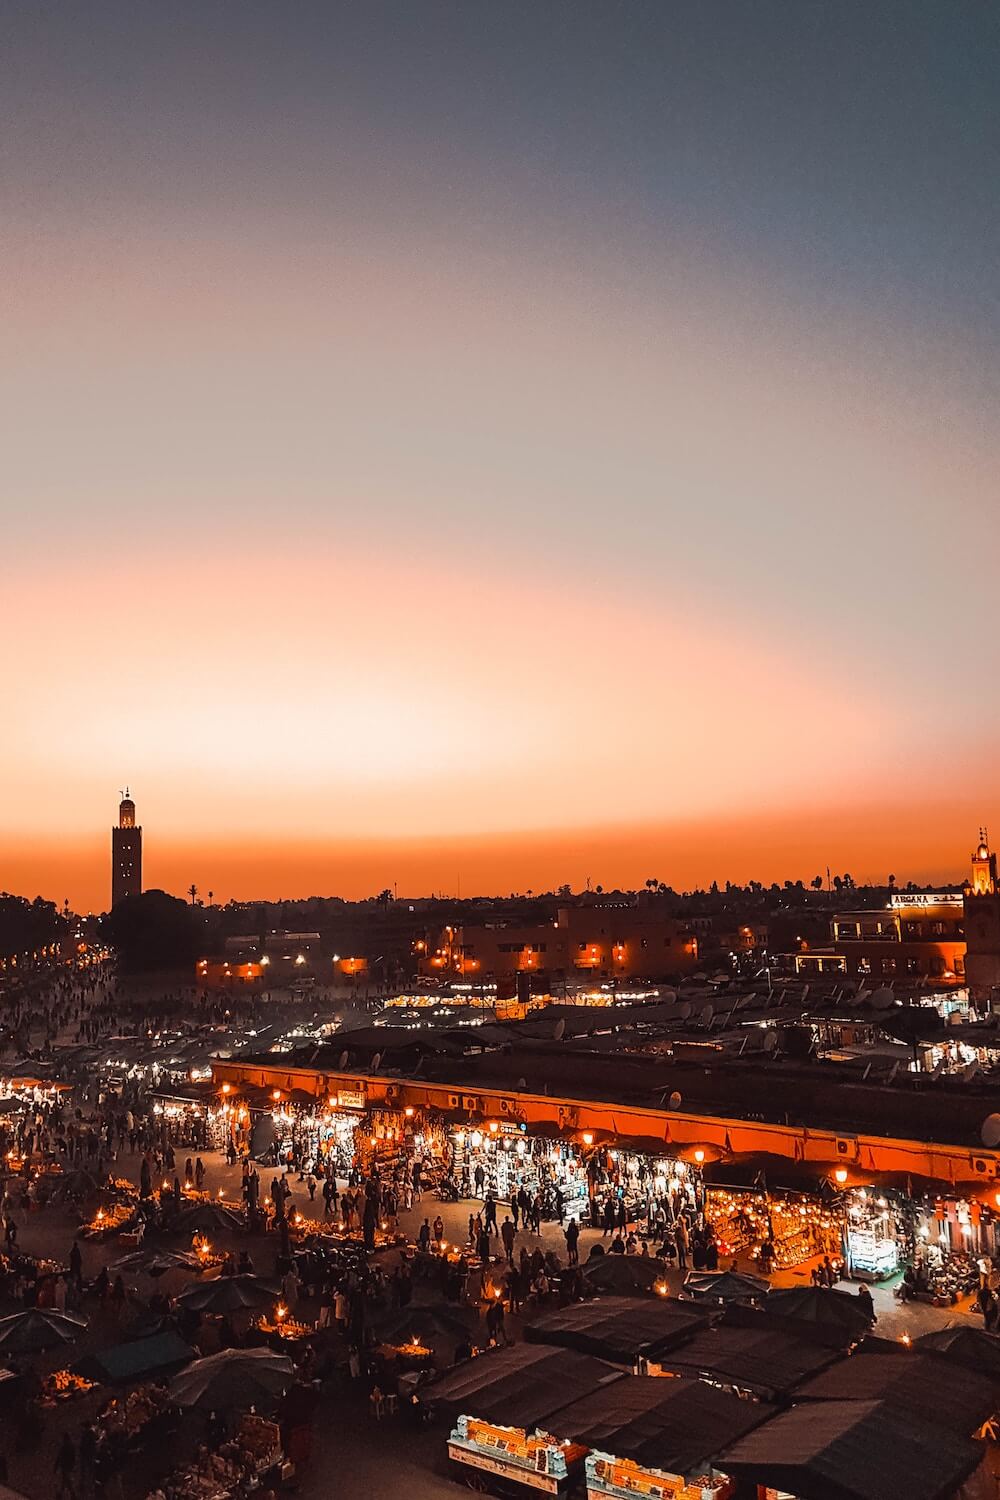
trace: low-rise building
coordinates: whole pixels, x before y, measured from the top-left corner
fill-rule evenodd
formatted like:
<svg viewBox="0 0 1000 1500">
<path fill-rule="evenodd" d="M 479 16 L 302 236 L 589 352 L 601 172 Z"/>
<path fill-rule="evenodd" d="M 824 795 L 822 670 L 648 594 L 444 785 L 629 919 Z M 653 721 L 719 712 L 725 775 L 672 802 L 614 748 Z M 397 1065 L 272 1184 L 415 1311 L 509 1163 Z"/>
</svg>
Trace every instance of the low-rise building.
<svg viewBox="0 0 1000 1500">
<path fill-rule="evenodd" d="M 503 924 L 447 926 L 417 954 L 421 974 L 442 977 L 457 975 L 485 979 L 517 974 L 541 975 L 561 980 L 577 977 L 599 979 L 653 979 L 679 976 L 693 971 L 698 961 L 698 939 L 685 922 L 632 905 L 560 907 L 553 922 L 523 925 Z"/>
</svg>

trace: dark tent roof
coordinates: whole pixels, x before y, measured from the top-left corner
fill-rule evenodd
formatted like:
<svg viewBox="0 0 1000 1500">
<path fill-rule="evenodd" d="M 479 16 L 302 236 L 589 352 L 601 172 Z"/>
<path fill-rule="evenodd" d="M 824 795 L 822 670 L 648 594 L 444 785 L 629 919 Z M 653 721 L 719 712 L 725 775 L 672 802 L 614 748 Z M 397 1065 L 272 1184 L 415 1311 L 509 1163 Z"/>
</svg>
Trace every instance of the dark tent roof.
<svg viewBox="0 0 1000 1500">
<path fill-rule="evenodd" d="M 914 1340 L 913 1348 L 918 1351 L 934 1351 L 985 1376 L 1000 1380 L 1000 1337 L 972 1324 L 964 1323 L 953 1323 L 942 1329 L 935 1330 Z"/>
<path fill-rule="evenodd" d="M 179 1369 L 196 1357 L 196 1352 L 176 1332 L 169 1331 L 117 1345 L 90 1356 L 79 1365 L 83 1374 L 92 1372 L 104 1383 L 124 1383 Z"/>
<path fill-rule="evenodd" d="M 761 1397 L 772 1398 L 789 1392 L 830 1363 L 835 1354 L 815 1343 L 772 1328 L 743 1328 L 721 1325 L 701 1330 L 679 1348 L 659 1359 L 665 1370 L 678 1375 L 689 1375 L 752 1391 Z"/>
<path fill-rule="evenodd" d="M 667 1267 L 663 1260 L 650 1256 L 607 1254 L 589 1258 L 582 1272 L 589 1292 L 607 1292 L 617 1296 L 652 1295 L 657 1282 L 666 1285 Z"/>
<path fill-rule="evenodd" d="M 914 1351 L 901 1346 L 890 1346 L 890 1351 L 882 1352 L 885 1341 L 869 1340 L 853 1354 L 804 1383 L 796 1393 L 799 1401 L 846 1400 L 883 1402 L 915 1423 L 930 1422 L 966 1436 L 978 1429 L 1000 1404 L 1000 1381 L 987 1375 L 976 1373 L 939 1353 Z"/>
<path fill-rule="evenodd" d="M 885 1500 L 891 1496 L 906 1496 L 906 1500 L 942 1500 L 953 1495 L 981 1462 L 983 1447 L 954 1433 L 922 1422 L 908 1420 L 900 1413 L 877 1402 L 833 1401 L 799 1406 L 782 1413 L 742 1438 L 720 1456 L 716 1465 L 726 1473 L 760 1484 L 791 1491 L 804 1500 Z"/>
<path fill-rule="evenodd" d="M 525 1338 L 533 1343 L 558 1345 L 608 1360 L 631 1365 L 638 1356 L 657 1357 L 663 1352 L 672 1349 L 706 1325 L 706 1311 L 673 1299 L 654 1297 L 641 1300 L 624 1297 L 601 1297 L 592 1301 L 573 1304 L 544 1316 L 525 1328 Z"/>
<path fill-rule="evenodd" d="M 772 1291 L 763 1308 L 758 1309 L 737 1304 L 728 1306 L 723 1321 L 724 1325 L 782 1332 L 842 1352 L 869 1333 L 869 1319 L 858 1299 L 846 1292 L 808 1287 Z"/>
<path fill-rule="evenodd" d="M 512 1348 L 466 1361 L 438 1380 L 419 1390 L 420 1401 L 455 1415 L 464 1414 L 488 1421 L 530 1430 L 575 1400 L 622 1378 L 621 1372 L 601 1360 L 577 1352 L 523 1343 Z"/>
<path fill-rule="evenodd" d="M 670 1473 L 687 1474 L 708 1464 L 716 1454 L 772 1415 L 773 1409 L 765 1404 L 746 1401 L 698 1380 L 625 1376 L 608 1392 L 601 1389 L 569 1405 L 550 1420 L 554 1436 Z"/>
</svg>

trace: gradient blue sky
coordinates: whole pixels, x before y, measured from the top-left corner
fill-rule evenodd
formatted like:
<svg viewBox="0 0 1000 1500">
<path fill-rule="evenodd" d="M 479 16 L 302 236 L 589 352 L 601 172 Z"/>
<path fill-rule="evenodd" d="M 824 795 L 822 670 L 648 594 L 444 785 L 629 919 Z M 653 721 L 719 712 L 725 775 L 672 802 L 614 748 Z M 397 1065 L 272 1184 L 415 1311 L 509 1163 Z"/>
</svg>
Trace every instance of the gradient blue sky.
<svg viewBox="0 0 1000 1500">
<path fill-rule="evenodd" d="M 0 11 L 1 605 L 11 717 L 0 746 L 2 883 L 102 904 L 107 826 L 119 784 L 132 781 L 147 829 L 150 878 L 242 895 L 366 887 L 380 869 L 437 888 L 463 859 L 501 887 L 649 874 L 677 882 L 806 873 L 826 862 L 894 869 L 921 826 L 924 874 L 960 868 L 973 821 L 996 811 L 998 521 L 1000 13 L 985 4 L 271 4 L 14 3 Z M 803 868 L 775 870 L 775 823 L 808 830 L 780 852 Z"/>
</svg>

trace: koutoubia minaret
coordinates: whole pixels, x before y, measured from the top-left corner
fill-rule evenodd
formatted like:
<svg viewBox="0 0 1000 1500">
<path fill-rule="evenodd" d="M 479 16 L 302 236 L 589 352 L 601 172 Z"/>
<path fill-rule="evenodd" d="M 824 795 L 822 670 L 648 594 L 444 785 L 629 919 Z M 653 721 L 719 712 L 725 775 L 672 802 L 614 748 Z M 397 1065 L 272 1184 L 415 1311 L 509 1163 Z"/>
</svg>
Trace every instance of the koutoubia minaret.
<svg viewBox="0 0 1000 1500">
<path fill-rule="evenodd" d="M 112 908 L 126 898 L 142 893 L 142 828 L 136 824 L 136 808 L 126 787 L 119 808 L 119 823 L 112 831 Z"/>
</svg>

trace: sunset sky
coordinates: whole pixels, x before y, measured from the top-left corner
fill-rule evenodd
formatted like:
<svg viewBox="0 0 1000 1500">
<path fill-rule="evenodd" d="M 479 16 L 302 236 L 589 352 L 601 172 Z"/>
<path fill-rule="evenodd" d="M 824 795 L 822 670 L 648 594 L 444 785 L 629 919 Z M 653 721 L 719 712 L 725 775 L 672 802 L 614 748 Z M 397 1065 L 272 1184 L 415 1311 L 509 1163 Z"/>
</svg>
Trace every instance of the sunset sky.
<svg viewBox="0 0 1000 1500">
<path fill-rule="evenodd" d="M 982 3 L 677 3 L 193 0 L 7 0 L 0 18 L 0 609 L 4 660 L 0 755 L 0 887 L 102 910 L 109 898 L 109 830 L 127 781 L 146 834 L 145 883 L 239 897 L 541 889 L 560 883 L 809 878 L 829 865 L 859 878 L 960 876 L 980 821 L 1000 823 L 997 595 L 1000 560 L 1000 18 Z"/>
</svg>

